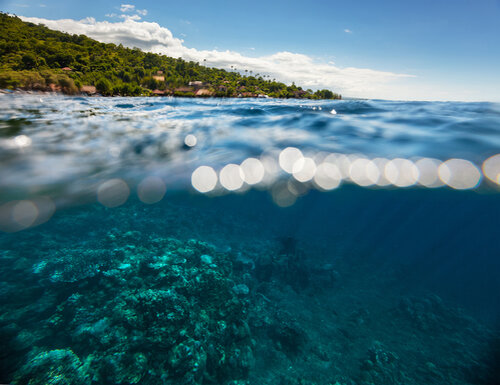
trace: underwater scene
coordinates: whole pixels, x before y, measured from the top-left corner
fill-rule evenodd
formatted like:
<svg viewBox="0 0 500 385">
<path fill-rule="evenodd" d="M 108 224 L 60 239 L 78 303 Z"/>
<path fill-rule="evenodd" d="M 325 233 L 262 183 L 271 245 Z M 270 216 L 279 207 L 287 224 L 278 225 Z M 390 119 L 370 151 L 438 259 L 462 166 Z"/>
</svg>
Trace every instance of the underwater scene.
<svg viewBox="0 0 500 385">
<path fill-rule="evenodd" d="M 335 385 L 500 384 L 500 105 L 491 103 L 427 102 L 396 102 L 377 100 L 308 101 L 302 100 L 65 97 L 37 94 L 0 96 L 0 384 L 112 384 Z"/>
</svg>

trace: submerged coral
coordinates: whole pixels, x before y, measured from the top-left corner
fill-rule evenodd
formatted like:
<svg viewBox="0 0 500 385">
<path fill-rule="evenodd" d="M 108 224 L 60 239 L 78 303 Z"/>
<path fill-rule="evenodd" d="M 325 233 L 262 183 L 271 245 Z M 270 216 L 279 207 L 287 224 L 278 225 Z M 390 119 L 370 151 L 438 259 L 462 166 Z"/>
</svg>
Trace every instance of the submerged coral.
<svg viewBox="0 0 500 385">
<path fill-rule="evenodd" d="M 286 238 L 277 242 L 275 237 L 252 237 L 246 242 L 233 236 L 234 228 L 214 225 L 212 238 L 207 243 L 206 217 L 194 215 L 203 228 L 195 231 L 184 210 L 182 226 L 175 211 L 168 211 L 175 236 L 163 230 L 165 218 L 149 216 L 147 221 L 133 222 L 137 207 L 119 211 L 112 221 L 98 208 L 96 216 L 106 224 L 86 234 L 68 230 L 70 223 L 95 223 L 81 214 L 62 216 L 57 228 L 62 232 L 34 233 L 2 245 L 0 271 L 5 278 L 0 284 L 2 308 L 0 315 L 0 381 L 23 385 L 52 384 L 138 384 L 305 385 L 389 385 L 494 384 L 498 351 L 495 334 L 435 295 L 406 296 L 396 290 L 387 290 L 388 282 L 383 274 L 373 277 L 373 269 L 356 266 L 347 258 L 344 263 L 330 253 L 315 254 L 309 243 Z M 182 229 L 189 237 L 178 236 Z"/>
<path fill-rule="evenodd" d="M 94 256 L 99 251 L 61 250 L 51 262 L 35 266 L 35 274 L 51 278 L 44 285 L 65 283 L 78 282 L 77 286 L 67 287 L 68 294 L 45 323 L 44 328 L 49 329 L 52 343 L 63 346 L 71 346 L 73 350 L 54 350 L 41 353 L 26 363 L 17 373 L 15 383 L 46 384 L 50 377 L 57 376 L 57 384 L 74 383 L 89 377 L 96 383 L 117 384 L 151 383 L 194 384 L 209 381 L 221 383 L 246 377 L 253 361 L 250 330 L 246 324 L 248 301 L 243 294 L 249 290 L 233 273 L 230 255 L 218 252 L 211 245 L 193 240 L 184 243 L 174 239 L 155 239 L 151 244 L 136 248 L 126 244 L 127 236 L 118 237 L 110 233 L 113 253 L 97 269 L 91 258 L 85 260 L 85 256 Z M 67 264 L 59 263 L 63 254 Z M 86 361 L 85 368 L 79 360 Z M 87 261 L 87 269 L 81 268 Z"/>
</svg>

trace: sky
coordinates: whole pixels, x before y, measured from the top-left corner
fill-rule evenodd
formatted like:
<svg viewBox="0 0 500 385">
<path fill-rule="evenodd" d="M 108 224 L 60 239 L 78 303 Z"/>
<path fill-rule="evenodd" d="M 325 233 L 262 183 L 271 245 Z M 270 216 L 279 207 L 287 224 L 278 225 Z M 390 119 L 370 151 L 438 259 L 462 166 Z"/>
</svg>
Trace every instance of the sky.
<svg viewBox="0 0 500 385">
<path fill-rule="evenodd" d="M 121 1 L 0 0 L 0 10 L 66 32 L 84 34 L 101 41 L 117 43 L 195 61 L 219 68 L 245 70 L 268 75 L 287 83 L 294 82 L 304 88 L 328 88 L 345 96 L 405 100 L 431 100 L 500 101 L 500 0 L 308 0 L 247 0 Z"/>
</svg>

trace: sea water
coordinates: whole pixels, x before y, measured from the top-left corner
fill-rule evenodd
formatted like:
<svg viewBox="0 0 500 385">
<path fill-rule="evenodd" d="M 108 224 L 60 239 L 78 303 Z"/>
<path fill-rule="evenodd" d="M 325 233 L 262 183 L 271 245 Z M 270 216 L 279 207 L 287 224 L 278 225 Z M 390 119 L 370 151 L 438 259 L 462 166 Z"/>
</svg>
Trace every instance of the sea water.
<svg viewBox="0 0 500 385">
<path fill-rule="evenodd" d="M 315 101 L 299 100 L 65 97 L 38 95 L 0 95 L 0 382 L 20 384 L 381 384 L 498 384 L 500 376 L 500 237 L 500 105 L 488 103 L 396 102 L 376 100 Z"/>
</svg>

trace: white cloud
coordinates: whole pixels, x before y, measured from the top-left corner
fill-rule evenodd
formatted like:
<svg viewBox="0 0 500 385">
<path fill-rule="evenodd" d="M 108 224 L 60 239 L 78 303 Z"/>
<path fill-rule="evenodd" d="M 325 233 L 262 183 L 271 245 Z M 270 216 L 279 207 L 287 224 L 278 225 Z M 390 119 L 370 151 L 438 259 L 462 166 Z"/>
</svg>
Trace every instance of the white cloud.
<svg viewBox="0 0 500 385">
<path fill-rule="evenodd" d="M 148 11 L 146 9 L 140 10 L 138 9 L 136 12 L 140 15 L 145 16 L 147 15 Z"/>
<path fill-rule="evenodd" d="M 346 67 L 340 67 L 332 63 L 319 62 L 304 54 L 288 52 L 278 52 L 271 55 L 256 57 L 249 57 L 235 51 L 201 50 L 185 47 L 182 39 L 174 37 L 170 30 L 154 22 L 136 21 L 136 15 L 132 15 L 119 22 L 100 21 L 90 18 L 77 21 L 72 19 L 51 20 L 27 17 L 20 17 L 24 20 L 36 23 L 41 23 L 52 29 L 78 34 L 84 34 L 101 42 L 121 44 L 128 47 L 138 47 L 145 51 L 163 54 L 174 57 L 180 57 L 202 63 L 206 60 L 206 65 L 231 70 L 231 65 L 241 71 L 250 70 L 255 74 L 266 75 L 289 84 L 293 82 L 307 89 L 329 88 L 346 96 L 387 98 L 404 97 L 397 94 L 398 90 L 407 92 L 408 87 L 400 84 L 414 76 L 364 68 Z"/>
<path fill-rule="evenodd" d="M 141 16 L 137 15 L 138 14 L 133 15 L 129 15 L 123 14 L 119 16 L 119 17 L 126 20 L 131 20 L 136 21 L 141 20 Z"/>
<path fill-rule="evenodd" d="M 353 32 L 349 29 L 344 29 L 344 32 L 347 33 L 351 34 Z"/>
<path fill-rule="evenodd" d="M 135 9 L 135 5 L 127 4 L 122 4 L 120 7 L 120 11 L 123 12 L 131 12 Z"/>
</svg>

